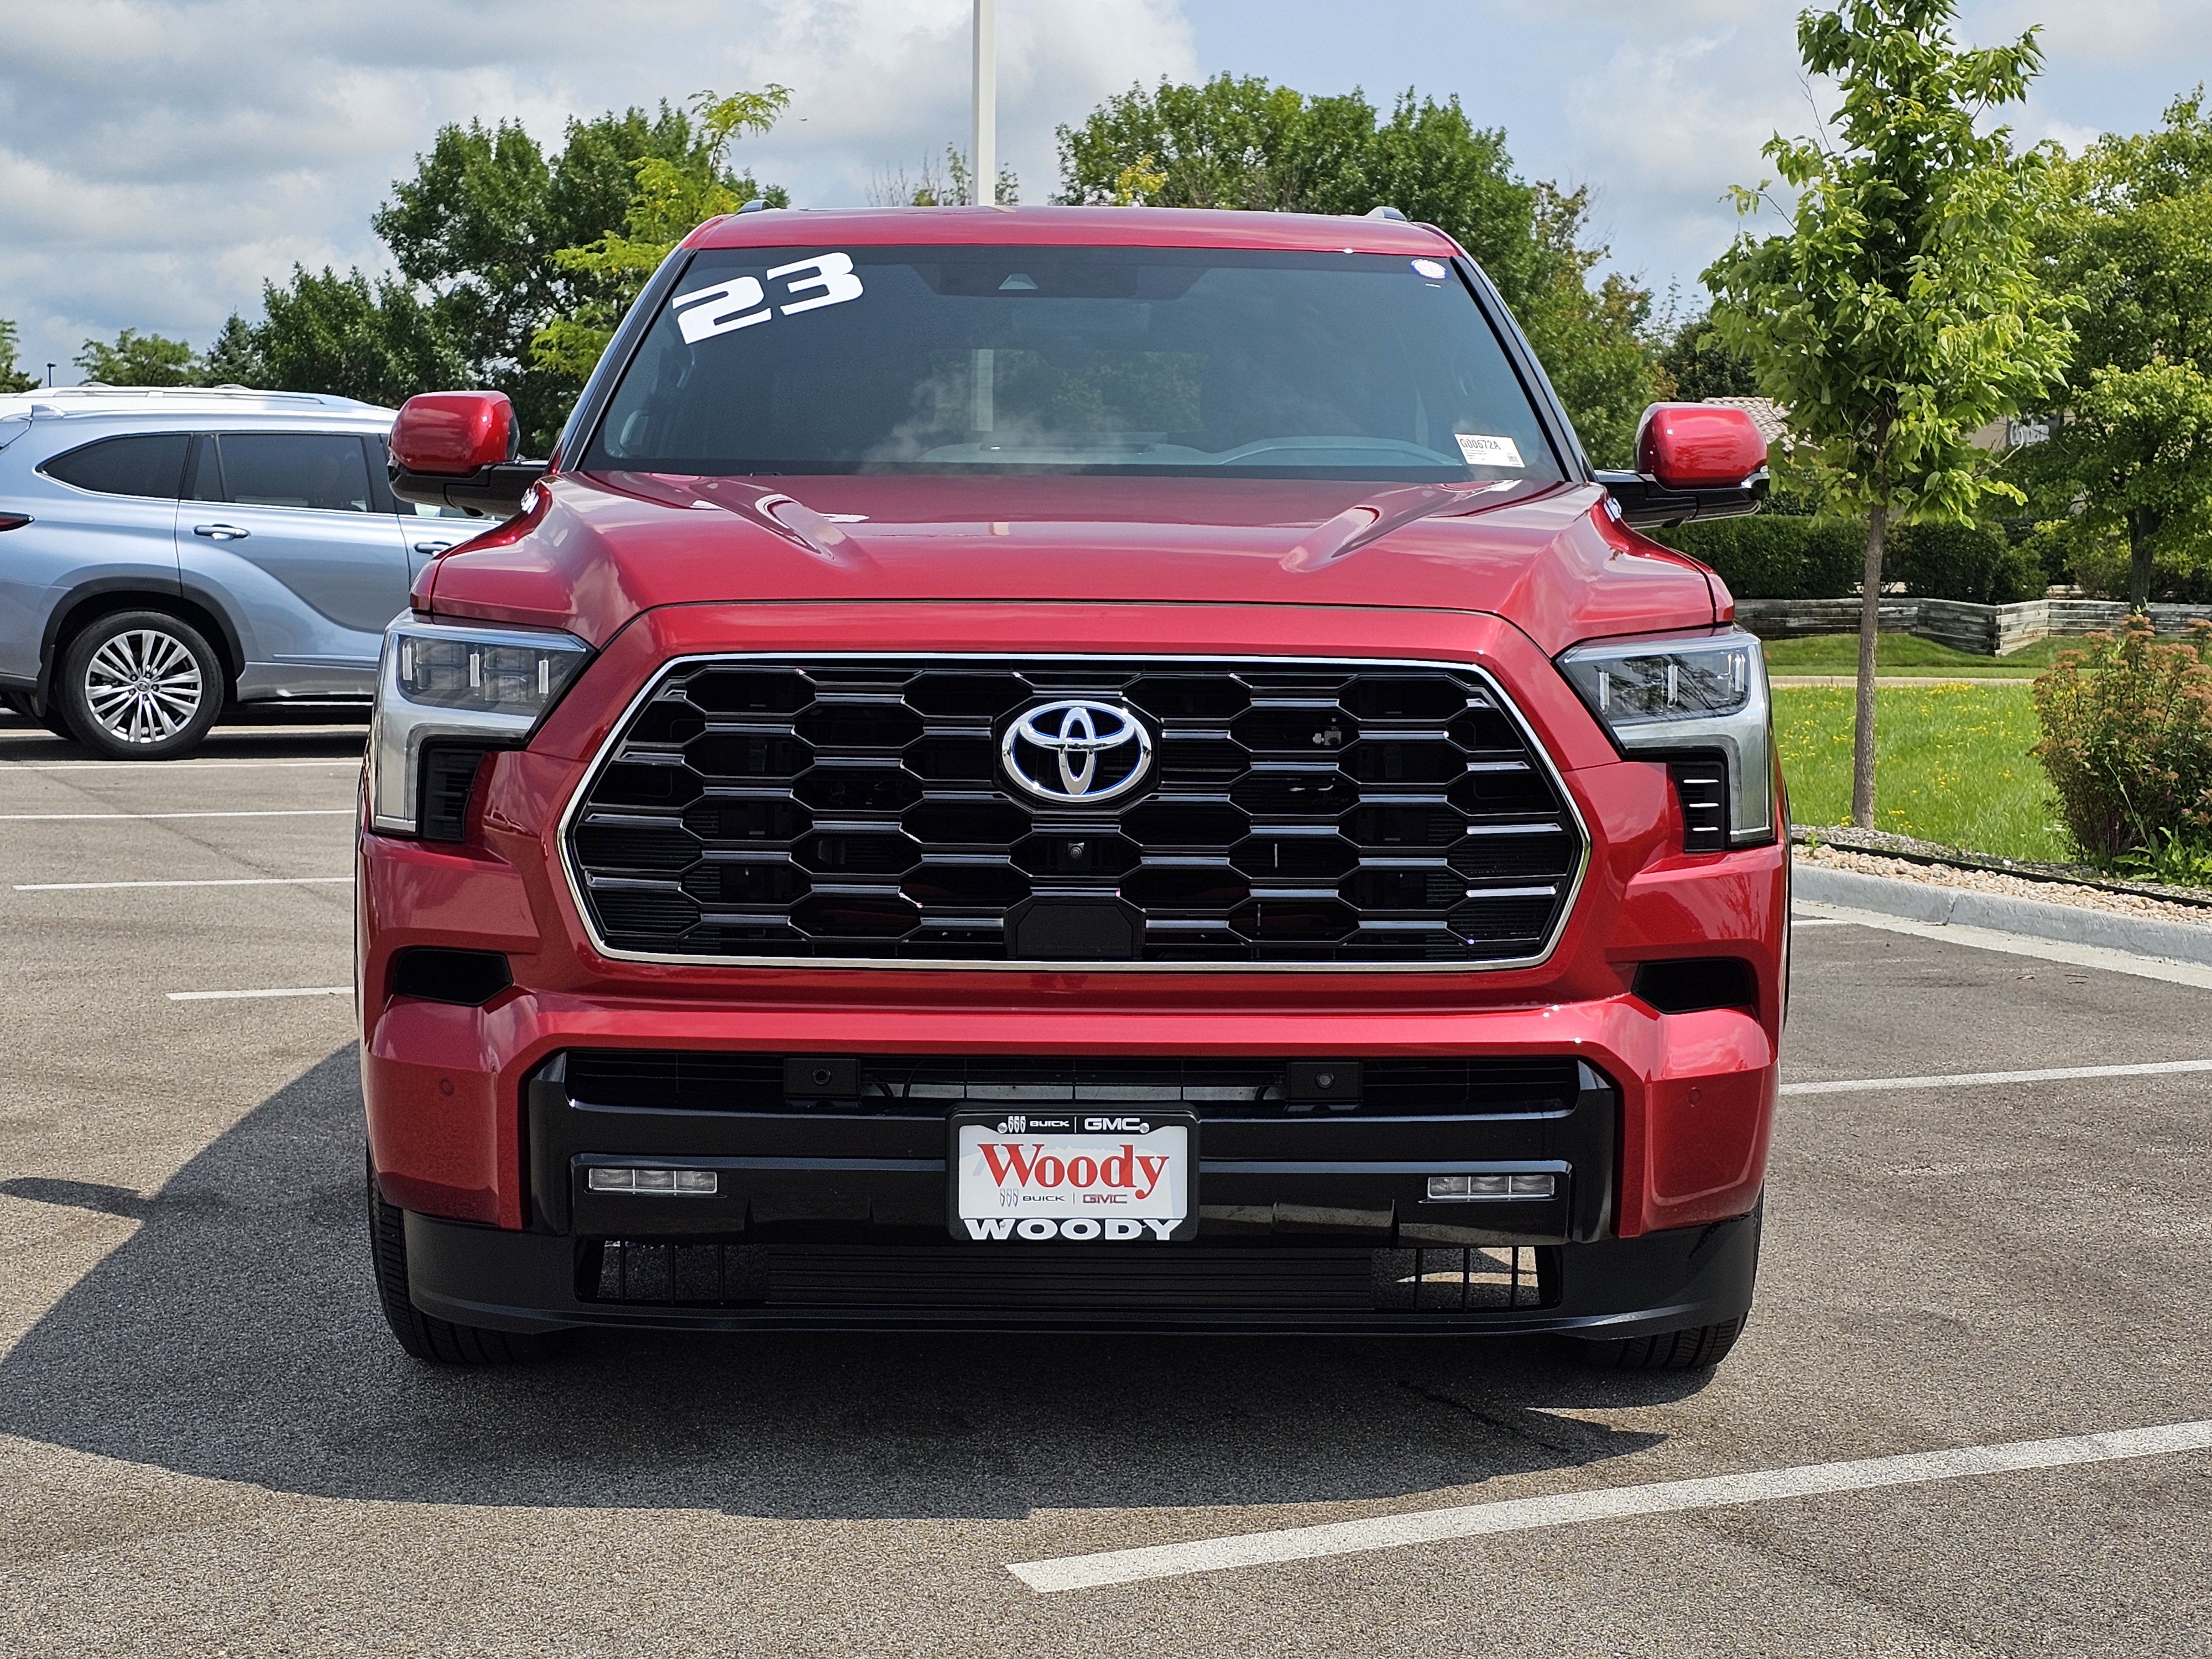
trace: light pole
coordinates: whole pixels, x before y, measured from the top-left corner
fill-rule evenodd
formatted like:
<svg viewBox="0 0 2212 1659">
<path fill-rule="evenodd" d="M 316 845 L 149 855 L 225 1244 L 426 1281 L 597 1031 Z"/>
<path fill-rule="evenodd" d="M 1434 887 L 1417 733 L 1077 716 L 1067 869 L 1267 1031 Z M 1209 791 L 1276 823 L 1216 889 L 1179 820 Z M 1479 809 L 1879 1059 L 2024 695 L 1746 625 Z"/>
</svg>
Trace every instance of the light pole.
<svg viewBox="0 0 2212 1659">
<path fill-rule="evenodd" d="M 972 173 L 971 195 L 974 205 L 994 205 L 997 170 L 995 118 L 996 81 L 995 44 L 995 0 L 974 0 L 973 42 L 973 105 L 970 156 Z"/>
</svg>

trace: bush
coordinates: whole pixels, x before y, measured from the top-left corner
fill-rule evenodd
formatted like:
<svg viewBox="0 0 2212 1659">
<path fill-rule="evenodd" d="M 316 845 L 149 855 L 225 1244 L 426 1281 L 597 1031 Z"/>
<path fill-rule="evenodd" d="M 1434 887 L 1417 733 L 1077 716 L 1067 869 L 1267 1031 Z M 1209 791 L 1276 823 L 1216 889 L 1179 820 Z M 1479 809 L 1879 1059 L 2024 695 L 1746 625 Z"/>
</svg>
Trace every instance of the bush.
<svg viewBox="0 0 2212 1659">
<path fill-rule="evenodd" d="M 2124 537 L 2112 532 L 2094 533 L 2067 520 L 2039 526 L 2036 533 L 2049 563 L 2060 568 L 2091 597 L 2125 600 L 2130 593 L 2130 554 Z M 2150 599 L 2197 604 L 2212 603 L 2212 540 L 2199 540 L 2160 548 L 2154 557 Z"/>
<path fill-rule="evenodd" d="M 1655 533 L 1655 538 L 1714 568 L 1736 597 L 1743 599 L 1838 599 L 1856 596 L 1863 580 L 1867 527 L 1864 522 L 1772 511 L 1771 507 L 1756 516 L 1687 525 Z M 1899 582 L 1912 595 L 1984 604 L 2008 604 L 2041 597 L 2047 584 L 2039 544 L 2014 541 L 2001 527 L 1915 524 L 1892 532 L 1885 552 L 1885 581 Z"/>
<path fill-rule="evenodd" d="M 2039 550 L 2024 541 L 2016 544 L 2002 529 L 1978 525 L 1917 524 L 1899 527 L 1893 538 L 1885 560 L 1885 579 L 1902 583 L 1908 594 L 1989 605 L 2009 604 L 2042 597 L 2047 584 Z"/>
<path fill-rule="evenodd" d="M 2033 749 L 2057 790 L 2069 829 L 2086 854 L 2106 865 L 2148 862 L 2154 866 L 2191 863 L 2188 851 L 2212 846 L 2212 624 L 2196 623 L 2187 642 L 2159 643 L 2148 617 L 2130 616 L 2118 634 L 2088 635 L 2086 651 L 2067 651 L 2032 687 L 2042 739 Z"/>
<path fill-rule="evenodd" d="M 1656 532 L 1654 538 L 1712 567 L 1735 597 L 1741 599 L 1834 599 L 1851 597 L 1858 589 L 1863 574 L 1865 532 L 1863 526 L 1838 520 L 1764 513 L 1751 516 L 1690 524 Z"/>
</svg>

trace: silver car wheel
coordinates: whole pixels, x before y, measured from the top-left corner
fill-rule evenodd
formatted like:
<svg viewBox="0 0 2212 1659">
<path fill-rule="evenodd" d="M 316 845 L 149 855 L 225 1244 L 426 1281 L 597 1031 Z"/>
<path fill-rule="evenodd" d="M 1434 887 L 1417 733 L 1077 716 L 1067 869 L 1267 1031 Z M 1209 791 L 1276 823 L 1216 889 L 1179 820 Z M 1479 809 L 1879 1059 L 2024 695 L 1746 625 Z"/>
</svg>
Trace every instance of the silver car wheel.
<svg viewBox="0 0 2212 1659">
<path fill-rule="evenodd" d="M 104 732 L 120 742 L 143 744 L 159 744 L 179 732 L 198 714 L 205 692 L 201 672 L 191 651 L 178 637 L 152 628 L 124 630 L 103 643 L 88 662 L 84 678 L 85 705 Z"/>
</svg>

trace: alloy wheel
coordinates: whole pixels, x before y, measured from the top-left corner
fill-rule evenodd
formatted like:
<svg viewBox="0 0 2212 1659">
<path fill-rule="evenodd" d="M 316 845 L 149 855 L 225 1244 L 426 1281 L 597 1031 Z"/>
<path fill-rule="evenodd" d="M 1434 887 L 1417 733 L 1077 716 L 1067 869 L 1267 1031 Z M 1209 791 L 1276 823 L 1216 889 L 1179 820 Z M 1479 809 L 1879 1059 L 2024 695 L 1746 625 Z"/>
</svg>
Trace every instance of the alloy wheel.
<svg viewBox="0 0 2212 1659">
<path fill-rule="evenodd" d="M 113 738 L 127 744 L 149 744 L 163 742 L 179 733 L 198 714 L 205 692 L 201 671 L 192 652 L 177 637 L 159 629 L 141 628 L 121 631 L 99 647 L 87 665 L 84 678 L 85 704 L 96 723 Z"/>
</svg>

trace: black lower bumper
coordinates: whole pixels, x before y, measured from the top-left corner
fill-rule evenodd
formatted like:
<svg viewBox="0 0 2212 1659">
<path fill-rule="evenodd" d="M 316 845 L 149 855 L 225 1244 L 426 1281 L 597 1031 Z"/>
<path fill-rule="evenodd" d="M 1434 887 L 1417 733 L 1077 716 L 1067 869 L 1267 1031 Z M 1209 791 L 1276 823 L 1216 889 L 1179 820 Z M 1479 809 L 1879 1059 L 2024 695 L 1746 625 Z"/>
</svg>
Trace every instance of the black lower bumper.
<svg viewBox="0 0 2212 1659">
<path fill-rule="evenodd" d="M 689 1246 L 714 1252 L 715 1301 L 684 1302 L 672 1276 L 668 1299 L 627 1300 L 608 1294 L 606 1243 L 407 1214 L 405 1231 L 411 1297 L 424 1313 L 459 1324 L 525 1332 L 589 1326 L 714 1330 L 876 1328 L 970 1329 L 1010 1327 L 1119 1331 L 1269 1329 L 1323 1332 L 1558 1333 L 1624 1339 L 1741 1319 L 1749 1310 L 1756 1271 L 1760 1221 L 1756 1213 L 1707 1226 L 1550 1247 L 1463 1249 L 1364 1249 L 1279 1244 L 1265 1249 L 1212 1244 L 1121 1248 L 938 1244 L 858 1246 Z"/>
<path fill-rule="evenodd" d="M 1578 1060 L 1330 1063 L 1338 1094 L 1306 1101 L 1286 1061 L 1252 1060 L 872 1058 L 790 1064 L 831 1080 L 824 1100 L 773 1057 L 604 1053 L 557 1056 L 531 1081 L 526 1098 L 526 1226 L 513 1231 L 409 1213 L 405 1224 L 411 1296 L 422 1312 L 460 1324 L 521 1331 L 587 1325 L 703 1329 L 866 1327 L 1568 1332 L 1626 1338 L 1736 1320 L 1748 1310 L 1758 1250 L 1758 1217 L 1626 1240 L 1613 1236 L 1618 1091 Z M 1090 1243 L 975 1239 L 949 1224 L 949 1150 L 958 1111 L 990 1103 L 990 1091 L 1176 1103 L 1194 1133 L 1195 1236 L 1115 1243 L 1092 1224 Z M 649 1166 L 696 1180 L 690 1196 L 591 1181 L 602 1167 Z M 1436 1177 L 1537 1170 L 1535 1194 L 1456 1194 Z"/>
</svg>

